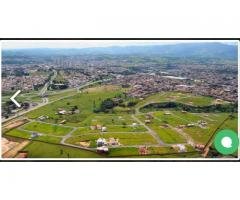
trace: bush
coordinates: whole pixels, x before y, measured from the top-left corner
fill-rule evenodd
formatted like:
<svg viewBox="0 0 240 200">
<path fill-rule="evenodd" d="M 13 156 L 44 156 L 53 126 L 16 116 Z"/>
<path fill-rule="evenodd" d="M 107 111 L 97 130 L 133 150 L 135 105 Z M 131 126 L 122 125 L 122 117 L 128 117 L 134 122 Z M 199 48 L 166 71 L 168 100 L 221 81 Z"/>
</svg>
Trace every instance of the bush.
<svg viewBox="0 0 240 200">
<path fill-rule="evenodd" d="M 129 101 L 127 105 L 129 107 L 135 106 L 137 103 L 136 101 Z"/>
</svg>

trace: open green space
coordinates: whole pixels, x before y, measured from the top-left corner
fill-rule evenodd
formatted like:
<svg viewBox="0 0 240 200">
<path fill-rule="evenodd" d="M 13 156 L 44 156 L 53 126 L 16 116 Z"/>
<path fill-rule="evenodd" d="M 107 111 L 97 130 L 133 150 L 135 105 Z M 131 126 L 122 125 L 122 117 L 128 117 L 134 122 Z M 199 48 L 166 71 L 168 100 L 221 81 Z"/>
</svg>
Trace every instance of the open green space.
<svg viewBox="0 0 240 200">
<path fill-rule="evenodd" d="M 143 123 L 159 136 L 162 141 L 168 144 L 172 144 L 187 143 L 187 139 L 184 133 L 191 137 L 195 143 L 205 144 L 217 128 L 222 129 L 228 128 L 237 132 L 237 112 L 220 127 L 219 126 L 230 114 L 226 112 L 203 112 L 183 111 L 182 109 L 168 108 L 147 109 L 142 112 L 141 108 L 149 104 L 169 102 L 177 102 L 191 107 L 196 106 L 202 107 L 215 104 L 216 100 L 210 97 L 197 96 L 189 93 L 169 92 L 163 92 L 149 96 L 144 99 L 128 99 L 128 97 L 124 97 L 124 89 L 120 87 L 109 85 L 102 85 L 89 88 L 79 91 L 76 89 L 69 89 L 57 92 L 53 91 L 48 91 L 48 98 L 50 103 L 32 111 L 28 112 L 25 116 L 33 121 L 7 132 L 6 135 L 9 136 L 27 139 L 31 138 L 31 131 L 42 134 L 34 139 L 25 149 L 29 151 L 29 157 L 44 158 L 65 158 L 70 157 L 74 158 L 115 157 L 167 158 L 182 157 L 200 157 L 200 154 L 188 145 L 185 145 L 188 152 L 192 152 L 192 154 L 184 153 L 178 155 L 178 151 L 172 147 L 157 147 L 157 142 L 145 127 Z M 62 137 L 72 131 L 72 135 L 64 141 L 68 144 L 95 148 L 97 139 L 102 138 L 108 139 L 113 138 L 118 139 L 120 146 L 116 147 L 109 147 L 109 153 L 105 155 L 101 155 L 93 152 L 65 146 L 60 144 Z M 102 106 L 103 102 L 108 103 L 117 102 L 119 98 L 123 101 L 112 109 L 98 110 Z M 153 145 L 152 147 L 148 147 L 149 155 L 140 156 L 138 146 Z M 29 96 L 32 98 L 38 97 L 36 92 Z M 142 123 L 136 120 L 130 115 L 135 115 Z M 132 105 L 128 107 L 129 101 L 137 103 Z M 99 127 L 107 127 L 103 133 Z M 228 102 L 222 102 L 224 104 L 229 106 Z M 45 119 L 39 118 L 41 116 L 45 117 Z M 136 113 L 132 112 L 136 109 Z"/>
<path fill-rule="evenodd" d="M 65 143 L 70 144 L 82 146 L 80 144 L 80 142 L 90 142 L 90 146 L 88 147 L 96 147 L 96 143 L 97 139 L 101 137 L 102 136 L 98 133 L 87 133 L 89 134 L 85 134 L 74 136 L 71 137 L 66 140 Z"/>
<path fill-rule="evenodd" d="M 100 86 L 96 88 L 92 88 L 85 90 L 81 93 L 77 93 L 76 95 L 69 97 L 64 98 L 58 101 L 53 102 L 47 105 L 35 110 L 28 113 L 27 116 L 28 117 L 32 119 L 35 119 L 43 115 L 48 116 L 50 121 L 51 120 L 55 122 L 59 122 L 63 120 L 66 120 L 66 124 L 71 123 L 71 125 L 75 123 L 79 126 L 79 122 L 81 122 L 85 120 L 89 115 L 89 114 L 93 113 L 94 107 L 98 107 L 102 101 L 103 100 L 109 98 L 111 98 L 121 93 L 121 88 L 119 88 L 112 86 Z M 69 114 L 73 107 L 77 108 L 78 112 L 73 113 Z M 57 113 L 60 110 L 64 110 L 68 113 L 62 115 Z"/>
<path fill-rule="evenodd" d="M 159 154 L 149 155 L 133 156 L 127 156 L 130 158 L 164 158 L 168 159 L 175 158 L 183 158 L 187 159 L 192 158 L 202 158 L 201 153 L 196 151 L 194 152 L 188 152 L 178 153 L 180 152 L 173 153 Z"/>
<path fill-rule="evenodd" d="M 150 123 L 146 124 L 149 127 L 157 133 L 161 140 L 162 140 L 166 143 L 172 144 L 175 143 L 185 143 L 186 141 L 182 135 L 181 135 L 176 131 L 171 128 L 172 127 L 164 126 L 167 124 L 171 124 L 171 120 L 170 122 L 169 118 L 167 122 L 166 119 L 163 118 L 163 119 L 157 117 L 150 120 Z M 146 116 L 144 115 L 138 115 L 137 117 L 144 123 L 146 119 Z M 156 114 L 159 115 L 159 113 Z"/>
<path fill-rule="evenodd" d="M 174 113 L 170 111 L 158 111 L 153 113 L 154 118 L 158 120 L 160 125 L 169 124 L 173 126 L 177 126 L 177 125 L 190 123 L 190 121 L 189 121 L 183 117 L 184 118 L 176 116 L 176 112 Z"/>
<path fill-rule="evenodd" d="M 162 111 L 150 112 L 153 118 L 148 126 L 158 133 L 160 138 L 167 143 L 171 143 L 184 142 L 182 136 L 174 130 L 173 131 L 170 127 L 178 128 L 180 126 L 184 126 L 181 131 L 183 131 L 193 138 L 195 142 L 205 144 L 209 139 L 218 126 L 230 115 L 227 113 L 193 113 L 169 110 L 164 110 Z M 229 119 L 220 129 L 229 128 L 237 132 L 237 114 L 234 114 L 233 119 Z M 146 119 L 147 114 L 141 114 L 137 116 L 143 123 Z M 202 126 L 198 123 L 202 122 L 206 122 L 206 126 Z M 193 124 L 192 126 L 189 124 Z"/>
<path fill-rule="evenodd" d="M 131 126 L 118 125 L 114 126 L 107 126 L 107 132 L 143 132 L 147 131 L 145 127 L 141 125 Z"/>
<path fill-rule="evenodd" d="M 135 126 L 127 125 L 129 126 L 117 125 L 112 125 L 110 126 L 106 126 L 107 130 L 108 131 L 102 132 L 101 130 L 95 129 L 94 130 L 89 127 L 80 127 L 75 130 L 72 134 L 73 135 L 80 135 L 90 133 L 100 133 L 105 134 L 111 132 L 129 132 L 145 132 L 147 131 L 144 126 L 140 125 Z"/>
<path fill-rule="evenodd" d="M 137 156 L 139 155 L 139 151 L 138 148 L 134 147 L 126 147 L 122 148 L 121 147 L 117 148 L 111 148 L 109 152 L 108 157 L 122 157 Z"/>
<path fill-rule="evenodd" d="M 101 158 L 102 156 L 94 152 L 89 151 L 75 148 L 59 145 L 50 144 L 42 142 L 34 141 L 27 146 L 22 150 L 29 152 L 28 153 L 28 157 L 31 158 Z"/>
<path fill-rule="evenodd" d="M 236 132 L 237 134 L 238 130 L 238 121 L 237 114 L 234 114 L 232 118 L 231 116 L 220 128 L 221 129 L 230 129 Z"/>
<path fill-rule="evenodd" d="M 39 91 L 35 91 L 31 92 L 25 93 L 20 93 L 18 97 L 16 99 L 20 102 L 38 102 L 36 103 L 42 102 L 41 97 L 39 95 Z"/>
<path fill-rule="evenodd" d="M 221 114 L 223 113 L 219 114 L 217 114 L 214 116 L 219 115 L 216 120 L 212 121 L 204 119 L 207 123 L 207 126 L 204 128 L 198 127 L 200 126 L 186 127 L 183 130 L 183 131 L 190 135 L 194 140 L 194 141 L 199 143 L 206 144 L 210 138 L 212 134 L 216 131 L 217 128 L 222 129 L 224 129 L 224 127 L 219 127 L 219 126 L 228 116 L 229 115 L 225 113 Z M 237 120 L 228 120 L 228 122 L 226 122 L 227 126 L 225 126 L 225 128 L 229 128 L 236 131 L 237 129 Z M 213 118 L 215 117 L 211 116 L 212 119 L 215 119 Z"/>
<path fill-rule="evenodd" d="M 139 149 L 135 147 L 113 148 L 110 149 L 108 154 L 104 155 L 105 154 L 100 154 L 90 151 L 74 148 L 65 146 L 50 144 L 42 142 L 37 141 L 33 141 L 27 146 L 22 150 L 29 152 L 28 153 L 28 157 L 31 158 L 102 158 L 111 157 L 115 158 L 122 157 L 129 158 L 127 157 L 144 158 L 160 158 L 189 157 L 200 157 L 200 156 L 197 152 L 193 154 L 184 153 L 178 154 L 175 150 L 170 147 L 154 147 L 148 148 L 149 154 L 151 155 L 139 155 Z"/>
<path fill-rule="evenodd" d="M 160 139 L 164 141 L 166 143 L 172 144 L 175 143 L 184 143 L 187 141 L 184 138 L 184 137 L 174 130 L 168 127 L 162 127 L 157 124 L 152 124 L 148 127 L 150 127 L 159 135 Z"/>
<path fill-rule="evenodd" d="M 13 129 L 13 130 L 6 132 L 5 135 L 15 137 L 26 139 L 32 138 L 31 137 L 31 133 L 28 132 L 28 131 L 17 129 Z M 32 139 L 33 140 L 37 141 L 41 141 L 51 143 L 59 144 L 62 138 L 61 137 L 57 137 L 49 135 L 42 135 L 38 136 Z"/>
<path fill-rule="evenodd" d="M 65 97 L 70 96 L 77 94 L 77 89 L 66 89 L 66 90 L 55 92 L 57 91 L 47 91 L 47 95 L 49 102 L 55 101 L 59 99 L 61 99 Z"/>
<path fill-rule="evenodd" d="M 49 135 L 42 135 L 40 136 L 39 136 L 33 139 L 35 141 L 40 141 L 49 143 L 54 144 L 60 144 L 60 143 L 62 139 L 61 137 L 57 137 Z"/>
<path fill-rule="evenodd" d="M 52 135 L 57 135 L 62 136 L 67 134 L 73 129 L 69 127 L 64 127 L 60 125 L 53 125 L 44 123 L 36 122 L 32 122 L 23 126 L 22 128 L 26 130 L 31 131 L 47 134 Z"/>
<path fill-rule="evenodd" d="M 22 130 L 17 129 L 13 129 L 9 131 L 4 134 L 8 136 L 18 137 L 22 138 L 27 139 L 31 137 L 31 134 L 29 132 Z"/>
<path fill-rule="evenodd" d="M 164 109 L 167 109 L 179 111 L 185 111 L 193 113 L 217 113 L 222 112 L 222 113 L 226 112 L 230 113 L 235 112 L 237 112 L 237 104 L 233 103 L 221 104 L 216 104 L 212 105 L 202 106 L 189 105 L 177 102 L 161 102 L 159 103 L 152 103 L 145 105 L 142 107 L 140 109 L 141 112 L 145 112 L 156 111 L 160 111 Z"/>
<path fill-rule="evenodd" d="M 125 145 L 129 146 L 134 145 L 142 145 L 153 144 L 157 144 L 157 143 L 153 137 L 148 133 L 140 133 L 142 132 L 136 133 L 132 133 L 126 132 L 128 133 L 94 133 L 84 134 L 76 136 L 71 137 L 66 140 L 66 143 L 77 145 L 80 145 L 80 142 L 90 142 L 90 147 L 96 147 L 96 140 L 99 138 L 103 138 L 107 139 L 112 138 L 118 139 L 121 145 Z"/>
<path fill-rule="evenodd" d="M 91 114 L 84 120 L 80 123 L 80 125 L 85 126 L 96 125 L 98 124 L 106 126 L 107 125 L 132 125 L 135 121 L 132 119 L 130 115 L 126 115 L 110 114 Z"/>
<path fill-rule="evenodd" d="M 187 157 L 185 158 L 201 157 L 200 153 L 195 151 L 191 146 L 187 145 L 186 146 L 187 152 L 184 152 L 180 153 L 175 149 L 172 147 L 148 147 L 147 150 L 148 154 L 146 155 L 140 155 L 139 152 L 139 148 L 133 147 L 127 147 L 111 148 L 108 154 L 108 157 L 122 157 L 129 158 L 127 157 L 138 158 L 177 158 L 181 157 L 182 158 Z"/>
<path fill-rule="evenodd" d="M 178 102 L 190 105 L 201 106 L 209 105 L 214 103 L 213 101 L 214 99 L 210 97 L 202 96 L 189 95 L 186 97 L 180 98 L 179 100 L 177 99 Z"/>
<path fill-rule="evenodd" d="M 80 127 L 76 129 L 72 134 L 74 136 L 86 134 L 96 133 L 100 133 L 100 130 L 91 130 L 90 127 Z"/>
<path fill-rule="evenodd" d="M 193 95 L 194 94 L 188 93 L 170 92 L 162 92 L 160 93 L 154 94 L 147 97 L 143 100 L 139 102 L 139 103 L 135 106 L 139 108 L 147 104 L 153 103 L 168 102 L 177 102 L 195 106 L 206 106 L 214 103 L 214 99 L 210 97 Z"/>
</svg>

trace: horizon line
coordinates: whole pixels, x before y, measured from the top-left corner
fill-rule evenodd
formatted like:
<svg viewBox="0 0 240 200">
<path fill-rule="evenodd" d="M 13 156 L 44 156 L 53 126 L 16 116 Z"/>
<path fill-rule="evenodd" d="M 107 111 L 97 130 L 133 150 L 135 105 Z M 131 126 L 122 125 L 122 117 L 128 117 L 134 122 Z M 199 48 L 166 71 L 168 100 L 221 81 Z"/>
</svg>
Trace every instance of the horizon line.
<svg viewBox="0 0 240 200">
<path fill-rule="evenodd" d="M 238 46 L 238 41 L 215 40 L 206 41 L 204 40 L 198 41 L 200 40 L 190 40 L 162 41 L 157 40 L 153 41 L 144 41 L 138 42 L 134 41 L 130 42 L 128 41 L 124 42 L 120 41 L 116 42 L 102 41 L 97 41 L 93 40 L 87 41 L 78 41 L 74 43 L 75 42 L 64 40 L 60 40 L 56 42 L 56 40 L 52 40 L 51 42 L 47 41 L 36 41 L 32 40 L 28 41 L 27 40 L 23 41 L 7 41 L 2 40 L 1 42 L 2 50 L 16 50 L 37 49 L 76 49 L 101 48 L 126 47 L 141 46 L 165 46 L 169 45 L 188 44 L 209 43 L 216 43 L 234 46 Z M 59 45 L 61 46 L 56 46 Z"/>
</svg>

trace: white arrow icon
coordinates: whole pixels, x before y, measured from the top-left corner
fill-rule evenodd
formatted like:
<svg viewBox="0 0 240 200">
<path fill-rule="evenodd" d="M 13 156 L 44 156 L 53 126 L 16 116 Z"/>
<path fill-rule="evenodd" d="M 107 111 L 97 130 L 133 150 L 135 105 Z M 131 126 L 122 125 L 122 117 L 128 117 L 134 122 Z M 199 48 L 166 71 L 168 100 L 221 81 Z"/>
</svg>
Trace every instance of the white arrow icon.
<svg viewBox="0 0 240 200">
<path fill-rule="evenodd" d="M 22 91 L 18 90 L 10 99 L 17 107 L 21 107 L 21 106 L 15 99 L 15 97 Z"/>
</svg>

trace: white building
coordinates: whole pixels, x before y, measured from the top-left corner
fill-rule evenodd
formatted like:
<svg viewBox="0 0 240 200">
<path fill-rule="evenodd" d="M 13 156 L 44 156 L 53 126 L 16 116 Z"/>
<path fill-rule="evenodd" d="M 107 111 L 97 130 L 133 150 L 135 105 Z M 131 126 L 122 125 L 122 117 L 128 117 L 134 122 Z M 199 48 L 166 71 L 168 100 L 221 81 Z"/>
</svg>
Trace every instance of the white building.
<svg viewBox="0 0 240 200">
<path fill-rule="evenodd" d="M 106 132 L 107 131 L 107 127 L 102 127 L 101 130 L 102 132 Z"/>
<path fill-rule="evenodd" d="M 106 140 L 103 138 L 98 138 L 98 140 L 96 142 L 98 147 L 99 147 L 103 146 L 107 144 Z"/>
</svg>

